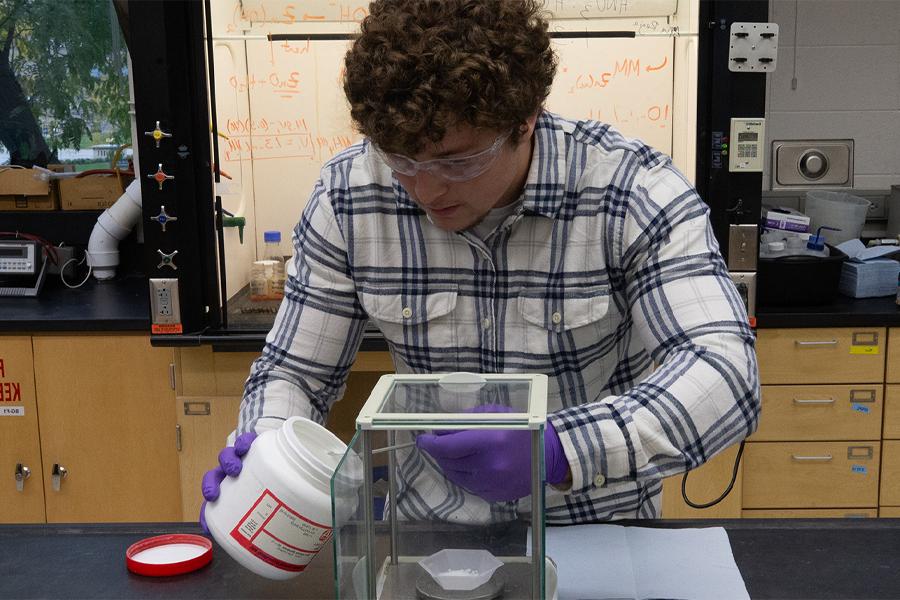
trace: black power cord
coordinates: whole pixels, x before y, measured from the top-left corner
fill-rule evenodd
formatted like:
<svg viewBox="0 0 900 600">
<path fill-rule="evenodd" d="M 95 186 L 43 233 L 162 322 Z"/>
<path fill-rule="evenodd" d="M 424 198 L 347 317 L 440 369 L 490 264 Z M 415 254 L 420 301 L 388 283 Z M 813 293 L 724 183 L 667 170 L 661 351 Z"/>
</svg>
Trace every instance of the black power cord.
<svg viewBox="0 0 900 600">
<path fill-rule="evenodd" d="M 687 495 L 686 488 L 687 479 L 690 471 L 684 473 L 681 485 L 681 492 L 684 502 L 689 506 L 696 509 L 704 509 L 712 507 L 722 501 L 731 491 L 736 480 L 740 462 L 744 448 L 745 440 L 742 440 L 739 447 L 735 460 L 731 480 L 724 492 L 719 497 L 712 501 L 707 503 L 695 503 L 690 500 Z"/>
</svg>

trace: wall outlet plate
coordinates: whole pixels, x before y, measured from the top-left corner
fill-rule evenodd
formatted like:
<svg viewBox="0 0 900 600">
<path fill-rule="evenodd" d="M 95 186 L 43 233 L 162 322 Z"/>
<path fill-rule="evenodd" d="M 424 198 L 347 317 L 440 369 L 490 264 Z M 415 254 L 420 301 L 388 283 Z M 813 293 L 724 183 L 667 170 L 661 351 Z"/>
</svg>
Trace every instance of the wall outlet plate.
<svg viewBox="0 0 900 600">
<path fill-rule="evenodd" d="M 778 39 L 779 27 L 777 23 L 761 23 L 733 22 L 730 31 L 729 70 L 733 72 L 771 72 L 775 70 L 777 61 Z"/>
<path fill-rule="evenodd" d="M 178 282 L 176 278 L 151 278 L 149 282 L 151 307 L 151 321 L 153 325 L 173 325 L 181 323 Z"/>
</svg>

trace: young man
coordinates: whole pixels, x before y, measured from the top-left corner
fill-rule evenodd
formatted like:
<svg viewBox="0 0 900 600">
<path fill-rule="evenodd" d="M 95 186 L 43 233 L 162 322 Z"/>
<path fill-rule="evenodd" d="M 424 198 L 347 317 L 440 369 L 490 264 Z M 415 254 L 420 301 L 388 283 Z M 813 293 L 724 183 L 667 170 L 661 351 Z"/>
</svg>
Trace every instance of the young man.
<svg viewBox="0 0 900 600">
<path fill-rule="evenodd" d="M 340 398 L 368 319 L 385 335 L 398 373 L 469 372 L 499 373 L 538 372 L 550 377 L 546 447 L 547 478 L 546 517 L 548 524 L 659 516 L 660 479 L 696 466 L 754 431 L 760 407 L 753 333 L 710 228 L 707 207 L 667 157 L 601 123 L 566 120 L 542 109 L 557 68 L 540 2 L 532 0 L 378 0 L 347 56 L 344 84 L 354 122 L 366 138 L 327 162 L 294 234 L 296 272 L 288 278 L 284 300 L 261 357 L 253 364 L 240 414 L 238 445 L 222 451 L 221 466 L 204 477 L 204 496 L 213 500 L 225 473 L 236 474 L 253 433 L 276 427 L 288 416 L 302 415 L 324 423 L 331 405 Z M 508 518 L 529 490 L 527 432 L 465 432 L 418 435 L 419 451 L 397 452 L 401 479 L 396 508 L 402 517 L 486 522 Z"/>
</svg>

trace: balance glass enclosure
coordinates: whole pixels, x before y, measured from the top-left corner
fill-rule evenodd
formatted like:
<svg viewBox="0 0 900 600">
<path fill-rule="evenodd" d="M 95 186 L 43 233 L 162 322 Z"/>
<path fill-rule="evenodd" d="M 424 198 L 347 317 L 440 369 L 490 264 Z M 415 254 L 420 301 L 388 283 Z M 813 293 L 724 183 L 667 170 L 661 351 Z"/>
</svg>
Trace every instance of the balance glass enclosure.
<svg viewBox="0 0 900 600">
<path fill-rule="evenodd" d="M 544 429 L 546 422 L 547 376 L 536 374 L 489 374 L 453 373 L 426 375 L 385 375 L 380 378 L 357 418 L 356 432 L 332 479 L 333 539 L 336 597 L 344 599 L 447 598 L 551 599 L 555 581 L 547 582 L 544 546 Z M 488 503 L 445 480 L 433 459 L 414 445 L 418 434 L 469 429 L 530 431 L 531 439 L 531 494 L 514 502 Z"/>
</svg>

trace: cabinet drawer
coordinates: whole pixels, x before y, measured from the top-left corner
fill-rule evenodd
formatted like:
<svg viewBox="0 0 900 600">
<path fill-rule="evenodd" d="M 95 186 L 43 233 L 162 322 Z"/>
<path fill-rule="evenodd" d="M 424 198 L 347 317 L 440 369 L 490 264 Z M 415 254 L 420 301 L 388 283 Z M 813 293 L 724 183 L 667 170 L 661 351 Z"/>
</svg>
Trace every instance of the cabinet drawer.
<svg viewBox="0 0 900 600">
<path fill-rule="evenodd" d="M 900 439 L 900 385 L 885 385 L 884 417 L 883 436 L 886 439 Z M 900 333 L 897 337 L 900 338 Z"/>
<path fill-rule="evenodd" d="M 886 382 L 891 383 L 900 383 L 900 328 L 889 328 L 889 335 L 887 355 L 886 376 Z"/>
<path fill-rule="evenodd" d="M 842 509 L 774 509 L 742 510 L 742 518 L 787 518 L 798 519 L 821 518 L 874 518 L 879 516 L 879 511 L 875 508 L 846 508 Z"/>
<path fill-rule="evenodd" d="M 900 506 L 900 441 L 892 441 L 884 441 L 883 459 L 881 477 L 881 492 L 880 503 L 885 505 Z"/>
<path fill-rule="evenodd" d="M 858 441 L 851 442 L 751 442 L 747 444 L 744 455 L 743 508 L 813 508 L 874 507 L 878 505 L 878 483 L 880 452 L 880 443 Z"/>
<path fill-rule="evenodd" d="M 762 407 L 759 429 L 752 437 L 752 441 L 869 440 L 880 440 L 883 402 L 881 385 L 856 384 L 851 385 L 799 386 L 762 386 Z"/>
<path fill-rule="evenodd" d="M 879 509 L 879 516 L 883 518 L 900 518 L 900 506 L 895 507 L 893 506 L 880 506 Z"/>
<path fill-rule="evenodd" d="M 863 382 L 868 383 L 879 383 L 883 381 L 885 360 L 885 328 L 858 329 L 854 328 L 796 328 L 792 329 L 763 329 L 758 331 L 757 350 L 762 384 L 810 384 Z"/>
</svg>

